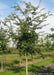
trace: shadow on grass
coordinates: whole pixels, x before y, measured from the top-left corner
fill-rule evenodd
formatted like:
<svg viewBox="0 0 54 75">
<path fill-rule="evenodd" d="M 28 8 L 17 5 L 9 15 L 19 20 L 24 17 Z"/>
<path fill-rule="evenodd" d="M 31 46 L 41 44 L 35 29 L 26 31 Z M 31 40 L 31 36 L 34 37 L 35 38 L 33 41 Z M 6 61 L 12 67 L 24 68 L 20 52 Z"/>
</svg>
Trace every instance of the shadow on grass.
<svg viewBox="0 0 54 75">
<path fill-rule="evenodd" d="M 28 61 L 32 61 L 32 59 L 28 59 Z M 26 61 L 26 59 L 23 59 L 23 61 Z"/>
<path fill-rule="evenodd" d="M 32 65 L 28 66 L 28 72 L 37 73 L 35 72 L 42 73 L 50 73 L 51 72 L 52 74 L 52 69 L 50 67 L 44 68 L 46 67 L 42 66 L 41 66 Z M 24 74 L 26 71 L 25 67 L 15 66 L 11 67 L 13 68 L 7 69 L 14 72 L 12 73 L 16 73 L 14 74 L 18 73 L 20 75 L 26 75 Z"/>
<path fill-rule="evenodd" d="M 53 62 L 51 63 L 54 63 L 54 59 Z"/>
<path fill-rule="evenodd" d="M 9 70 L 13 71 L 13 73 L 16 73 L 14 74 L 19 73 L 19 75 L 23 75 L 24 72 L 25 74 L 25 67 L 11 67 L 13 68 Z"/>
<path fill-rule="evenodd" d="M 50 68 L 52 67 L 47 67 L 47 68 L 43 66 L 36 66 L 32 65 L 30 66 L 28 71 L 31 72 L 35 73 L 36 72 L 42 73 L 40 72 L 45 73 L 54 72 L 54 69 Z"/>
<path fill-rule="evenodd" d="M 25 67 L 14 67 L 14 68 L 10 70 L 14 71 L 14 73 L 19 73 L 17 72 L 25 71 Z"/>
<path fill-rule="evenodd" d="M 19 64 L 19 61 L 15 60 L 14 62 L 15 64 Z"/>
<path fill-rule="evenodd" d="M 42 67 L 32 65 L 30 66 L 29 67 L 28 71 L 31 72 L 39 72 L 40 71 Z"/>
<path fill-rule="evenodd" d="M 9 67 L 14 65 L 15 64 L 19 64 L 19 61 L 16 60 L 10 63 L 4 63 L 3 66 L 5 67 Z M 0 66 L 1 68 L 1 64 L 0 62 Z"/>
</svg>

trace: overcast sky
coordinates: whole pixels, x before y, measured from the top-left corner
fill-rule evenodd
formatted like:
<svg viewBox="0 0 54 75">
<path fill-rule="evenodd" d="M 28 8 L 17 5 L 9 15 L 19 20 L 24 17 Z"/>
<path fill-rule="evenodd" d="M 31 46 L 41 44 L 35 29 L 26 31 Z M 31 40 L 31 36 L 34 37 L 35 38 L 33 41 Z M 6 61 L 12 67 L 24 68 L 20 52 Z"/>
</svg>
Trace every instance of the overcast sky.
<svg viewBox="0 0 54 75">
<path fill-rule="evenodd" d="M 41 8 L 46 8 L 45 12 L 46 11 L 51 11 L 51 12 L 53 15 L 53 16 L 52 16 L 47 19 L 47 23 L 50 23 L 50 25 L 46 27 L 45 27 L 41 30 L 45 30 L 46 33 L 50 33 L 51 32 L 50 29 L 52 27 L 54 27 L 54 5 L 54 0 L 42 0 L 41 4 L 40 5 Z M 11 11 L 12 13 L 13 11 L 13 9 L 11 7 L 15 4 L 13 3 L 18 3 L 16 2 L 20 3 L 18 2 L 23 0 L 0 0 L 0 19 L 2 17 L 3 18 L 9 15 Z M 39 0 L 24 0 L 24 1 L 29 2 L 29 1 L 33 4 L 36 5 L 39 3 Z"/>
</svg>

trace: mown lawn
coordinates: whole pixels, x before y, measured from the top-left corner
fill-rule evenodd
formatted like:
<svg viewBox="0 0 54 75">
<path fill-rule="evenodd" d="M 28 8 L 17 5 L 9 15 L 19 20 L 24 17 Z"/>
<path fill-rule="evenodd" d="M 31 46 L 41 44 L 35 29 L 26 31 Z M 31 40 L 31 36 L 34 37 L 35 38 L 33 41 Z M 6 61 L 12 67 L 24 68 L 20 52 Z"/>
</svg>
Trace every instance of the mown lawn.
<svg viewBox="0 0 54 75">
<path fill-rule="evenodd" d="M 16 65 L 19 65 L 20 61 L 18 60 L 19 61 L 15 60 L 7 63 L 4 63 L 3 67 L 8 67 Z M 34 58 L 34 60 L 34 61 L 37 60 L 42 59 L 42 57 L 36 57 L 38 58 Z M 25 63 L 26 61 L 26 59 L 25 59 L 21 61 L 21 63 Z M 32 58 L 27 60 L 29 61 L 27 62 L 33 61 L 33 60 Z M 1 63 L 0 66 L 1 68 Z M 46 57 L 45 56 L 45 58 L 46 58 Z"/>
<path fill-rule="evenodd" d="M 6 56 L 6 62 L 8 62 L 18 60 L 19 62 L 20 58 L 19 54 L 4 54 L 4 61 Z M 50 51 L 52 52 L 43 52 L 43 54 L 47 56 L 48 55 L 54 55 L 54 51 Z M 41 55 L 38 54 L 34 55 L 34 57 L 41 57 L 39 56 Z M 21 56 L 22 60 L 26 59 L 25 58 L 25 56 Z M 31 58 L 31 55 L 29 55 L 28 58 Z M 1 61 L 1 54 L 0 56 L 0 63 Z"/>
<path fill-rule="evenodd" d="M 49 58 L 51 59 L 44 60 L 40 62 L 36 63 L 32 65 L 32 64 L 28 66 L 28 69 L 29 73 L 33 73 L 37 71 L 40 71 L 41 73 L 41 68 L 47 65 L 52 63 L 54 60 L 54 58 Z M 3 72 L 0 72 L 0 75 L 26 75 L 25 71 L 25 67 L 20 67 L 22 68 L 17 67 L 19 68 L 14 68 L 14 69 Z"/>
<path fill-rule="evenodd" d="M 20 60 L 20 58 L 18 54 L 8 54 L 4 55 L 4 59 L 3 57 L 4 61 L 4 67 L 11 66 L 18 64 L 19 64 Z M 45 56 L 46 57 L 50 56 L 48 57 L 50 57 L 54 55 L 54 51 L 52 52 L 47 52 L 43 53 Z M 41 55 L 39 55 L 38 54 L 34 56 L 34 60 L 42 59 L 43 58 L 39 56 Z M 21 63 L 25 63 L 26 61 L 25 56 L 22 56 L 22 60 Z M 28 62 L 33 60 L 29 54 L 28 59 L 29 57 Z M 1 54 L 0 56 L 0 64 L 1 62 Z M 5 58 L 6 56 L 6 60 Z M 8 63 L 5 63 L 6 62 Z"/>
</svg>

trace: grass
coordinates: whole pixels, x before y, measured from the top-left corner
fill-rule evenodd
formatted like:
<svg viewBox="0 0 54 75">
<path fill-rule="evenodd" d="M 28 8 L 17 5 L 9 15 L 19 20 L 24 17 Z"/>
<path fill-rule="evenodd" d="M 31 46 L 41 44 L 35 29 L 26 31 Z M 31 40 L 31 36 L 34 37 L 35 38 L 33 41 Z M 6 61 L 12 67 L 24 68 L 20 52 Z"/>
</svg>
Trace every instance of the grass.
<svg viewBox="0 0 54 75">
<path fill-rule="evenodd" d="M 19 65 L 20 62 L 16 60 L 15 61 L 8 63 L 6 63 L 2 66 L 7 67 L 14 66 L 15 65 Z M 34 60 L 37 60 L 42 59 L 42 57 L 37 57 L 39 58 L 35 58 Z M 24 60 L 20 63 L 25 63 L 27 61 L 25 60 Z M 28 59 L 28 62 L 33 60 L 33 59 Z M 1 65 L 0 64 L 0 66 L 1 66 Z"/>
<path fill-rule="evenodd" d="M 20 58 L 18 54 L 8 54 L 4 55 L 4 60 L 6 55 L 6 62 L 8 62 L 12 61 L 12 62 L 16 60 L 18 60 L 19 62 Z M 52 52 L 44 52 L 43 54 L 47 56 L 49 54 L 50 55 L 54 55 L 54 51 L 50 51 Z M 37 54 L 33 57 L 36 57 L 41 56 Z M 22 56 L 22 59 L 25 59 L 25 56 Z M 0 56 L 0 63 L 1 61 L 1 54 Z M 28 57 L 29 58 L 31 58 L 30 54 Z"/>
<path fill-rule="evenodd" d="M 45 66 L 53 62 L 54 62 L 54 58 L 49 58 L 51 59 L 44 60 L 39 62 L 32 65 L 33 64 L 29 65 L 28 66 L 28 72 L 31 73 L 38 71 L 42 72 L 42 70 L 41 69 Z M 6 62 L 9 62 L 5 64 L 4 63 L 4 67 L 12 66 L 18 64 L 19 64 L 20 57 L 18 56 L 20 55 L 14 54 L 6 54 Z M 25 67 L 16 67 L 18 68 L 14 68 L 14 69 L 2 72 L 0 72 L 0 75 L 26 75 L 26 72 Z M 54 56 L 54 51 L 52 52 L 47 52 L 43 53 L 45 56 L 45 58 L 49 56 L 49 57 Z M 38 55 L 34 56 L 34 60 L 38 60 L 43 58 L 39 56 L 41 55 L 36 54 Z M 25 61 L 25 56 L 22 56 L 22 63 L 23 63 L 27 62 Z M 31 61 L 32 61 L 32 59 L 30 55 L 27 57 L 31 59 L 28 60 L 28 62 Z M 1 61 L 1 54 L 0 56 L 0 63 Z M 5 55 L 4 56 L 5 58 Z"/>
<path fill-rule="evenodd" d="M 4 65 L 4 67 L 8 67 L 16 65 L 19 65 L 20 61 L 15 60 L 9 63 L 4 63 L 3 67 Z M 37 60 L 42 59 L 42 57 L 36 57 L 38 58 L 34 58 L 34 60 L 31 58 L 32 59 L 28 59 L 28 62 Z M 25 59 L 21 61 L 21 63 L 25 63 L 26 61 L 26 59 Z M 45 56 L 45 58 L 47 57 L 49 56 Z M 0 66 L 1 68 L 1 64 Z"/>
<path fill-rule="evenodd" d="M 30 65 L 29 68 L 29 72 L 32 71 L 30 72 L 35 72 L 39 70 L 41 71 L 41 67 L 42 68 L 47 65 L 53 63 L 54 59 L 54 58 L 49 58 L 51 59 L 44 60 L 34 64 L 32 65 L 34 66 Z M 31 67 L 35 66 L 34 67 L 34 68 Z"/>
<path fill-rule="evenodd" d="M 0 75 L 20 75 L 22 73 L 22 75 L 25 75 L 25 72 L 23 72 L 15 73 L 12 71 L 5 71 L 7 72 L 2 72 L 4 73 L 0 72 Z"/>
<path fill-rule="evenodd" d="M 49 58 L 51 59 L 44 60 L 40 62 L 36 63 L 32 65 L 33 64 L 29 65 L 28 64 L 28 69 L 29 73 L 39 71 L 41 72 L 41 68 L 42 68 L 47 65 L 52 63 L 54 60 L 54 58 Z M 25 72 L 25 67 L 20 67 L 22 68 L 17 67 L 19 68 L 14 68 L 14 69 L 3 72 L 0 72 L 0 75 L 26 75 Z"/>
<path fill-rule="evenodd" d="M 8 54 L 4 55 L 4 67 L 8 67 L 19 64 L 20 60 L 20 58 L 18 54 Z M 54 52 L 49 53 L 51 52 L 46 52 L 42 54 L 46 55 L 45 56 L 45 58 L 48 57 L 49 54 L 50 57 L 54 55 Z M 34 56 L 34 60 L 38 60 L 43 58 L 39 56 L 41 55 L 38 55 L 38 54 Z M 25 56 L 22 56 L 22 60 L 21 63 L 25 63 L 26 61 Z M 31 59 L 28 59 L 28 62 L 33 60 L 30 55 L 27 57 Z M 6 62 L 8 63 L 5 63 L 5 55 L 6 57 Z M 0 54 L 0 59 L 1 59 L 1 55 Z M 1 63 L 1 60 L 0 61 Z"/>
</svg>

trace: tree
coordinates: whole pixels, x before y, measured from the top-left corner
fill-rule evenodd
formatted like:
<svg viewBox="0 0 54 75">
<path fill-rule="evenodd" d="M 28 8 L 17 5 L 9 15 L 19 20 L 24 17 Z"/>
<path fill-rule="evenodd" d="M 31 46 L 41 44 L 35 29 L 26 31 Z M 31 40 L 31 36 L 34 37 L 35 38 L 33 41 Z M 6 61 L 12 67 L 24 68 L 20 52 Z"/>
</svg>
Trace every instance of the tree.
<svg viewBox="0 0 54 75">
<path fill-rule="evenodd" d="M 50 34 L 49 36 L 54 43 L 54 33 Z M 54 30 L 54 28 L 51 28 L 52 33 Z"/>
<path fill-rule="evenodd" d="M 51 42 L 49 38 L 49 35 L 46 35 L 45 40 L 45 48 L 47 52 L 51 47 Z"/>
<path fill-rule="evenodd" d="M 31 2 L 27 3 L 23 1 L 25 8 L 19 6 L 21 5 L 17 4 L 14 6 L 12 7 L 14 8 L 16 12 L 11 14 L 11 15 L 8 16 L 8 18 L 6 18 L 6 26 L 8 21 L 9 23 L 9 20 L 14 22 L 12 23 L 16 25 L 19 27 L 15 29 L 17 29 L 16 35 L 19 36 L 17 38 L 17 42 L 16 40 L 17 44 L 18 45 L 16 45 L 19 50 L 24 54 L 26 55 L 26 75 L 28 75 L 28 62 L 27 64 L 28 58 L 27 60 L 28 54 L 30 54 L 36 51 L 37 53 L 38 51 L 39 50 L 35 50 L 36 46 L 36 41 L 38 38 L 38 33 L 35 31 L 38 29 L 43 29 L 41 28 L 47 25 L 43 23 L 46 21 L 47 17 L 51 15 L 48 11 L 48 13 L 42 13 L 42 10 L 44 9 L 39 9 L 39 6 L 34 6 L 30 3 Z"/>
<path fill-rule="evenodd" d="M 7 35 L 7 30 L 5 29 L 0 25 L 1 26 L 0 29 L 0 50 L 2 55 L 1 60 L 1 71 L 3 71 L 3 54 L 5 54 L 7 49 L 7 45 L 9 41 L 8 42 L 9 39 Z"/>
<path fill-rule="evenodd" d="M 52 48 L 54 51 L 54 33 L 50 34 L 49 33 L 49 38 L 51 38 L 52 44 Z M 52 33 L 54 30 L 54 28 L 51 28 Z"/>
</svg>

